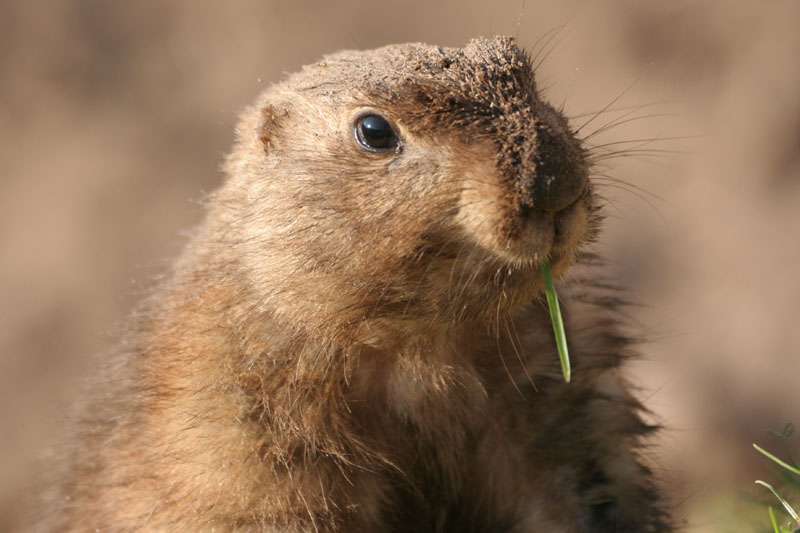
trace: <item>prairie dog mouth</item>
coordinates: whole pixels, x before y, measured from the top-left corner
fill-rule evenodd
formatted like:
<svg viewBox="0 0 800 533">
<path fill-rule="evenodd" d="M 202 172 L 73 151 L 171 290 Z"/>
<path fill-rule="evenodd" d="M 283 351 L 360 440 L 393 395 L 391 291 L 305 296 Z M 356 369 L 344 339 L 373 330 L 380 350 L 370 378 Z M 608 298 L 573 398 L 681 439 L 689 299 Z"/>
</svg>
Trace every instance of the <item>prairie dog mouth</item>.
<svg viewBox="0 0 800 533">
<path fill-rule="evenodd" d="M 538 266 L 546 261 L 550 262 L 554 270 L 559 271 L 562 263 L 570 261 L 588 231 L 588 210 L 583 196 L 568 207 L 554 213 L 542 212 L 535 212 L 527 214 L 518 232 L 506 240 L 505 245 L 496 248 L 495 252 L 503 258 L 518 266 Z"/>
<path fill-rule="evenodd" d="M 470 185 L 461 192 L 459 211 L 456 216 L 456 221 L 473 241 L 492 255 L 513 267 L 526 268 L 537 267 L 546 261 L 550 261 L 554 271 L 559 273 L 558 263 L 565 259 L 571 259 L 589 231 L 589 221 L 593 203 L 592 187 L 587 180 L 578 196 L 565 206 L 558 209 L 547 209 L 543 207 L 533 207 L 534 203 L 517 194 L 510 194 L 507 183 L 497 176 L 488 156 L 482 165 L 473 166 L 464 181 Z"/>
<path fill-rule="evenodd" d="M 574 253 L 585 237 L 588 230 L 588 210 L 582 196 L 580 199 L 565 209 L 555 214 L 554 221 L 554 239 L 551 254 L 555 254 Z"/>
</svg>

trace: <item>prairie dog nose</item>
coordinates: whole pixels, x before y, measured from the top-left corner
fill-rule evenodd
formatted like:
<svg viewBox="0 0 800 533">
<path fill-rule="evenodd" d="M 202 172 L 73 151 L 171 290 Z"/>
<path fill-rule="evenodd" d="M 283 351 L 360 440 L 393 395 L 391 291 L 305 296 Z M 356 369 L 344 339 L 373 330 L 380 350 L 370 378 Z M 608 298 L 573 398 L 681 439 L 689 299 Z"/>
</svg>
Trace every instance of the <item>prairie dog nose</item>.
<svg viewBox="0 0 800 533">
<path fill-rule="evenodd" d="M 588 174 L 583 153 L 577 140 L 566 131 L 566 125 L 551 117 L 545 111 L 543 119 L 537 126 L 537 148 L 535 176 L 532 183 L 532 209 L 539 211 L 554 212 L 560 211 L 575 202 L 583 192 L 588 179 Z"/>
</svg>

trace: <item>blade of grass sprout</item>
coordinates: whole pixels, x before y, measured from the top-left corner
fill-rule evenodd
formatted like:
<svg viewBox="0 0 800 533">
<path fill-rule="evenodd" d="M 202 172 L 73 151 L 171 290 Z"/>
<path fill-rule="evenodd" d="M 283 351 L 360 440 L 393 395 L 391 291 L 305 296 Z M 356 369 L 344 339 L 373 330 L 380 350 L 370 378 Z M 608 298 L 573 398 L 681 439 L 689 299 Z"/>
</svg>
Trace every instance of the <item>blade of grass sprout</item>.
<svg viewBox="0 0 800 533">
<path fill-rule="evenodd" d="M 553 282 L 552 273 L 549 263 L 543 263 L 541 267 L 541 272 L 545 282 L 545 291 L 548 308 L 553 329 L 557 348 L 561 364 L 562 372 L 565 382 L 569 383 L 571 379 L 571 368 L 565 330 L 557 295 Z"/>
<path fill-rule="evenodd" d="M 773 506 L 768 506 L 768 511 L 771 523 L 774 533 L 781 533 L 781 531 L 778 525 L 776 516 L 772 507 Z"/>
<path fill-rule="evenodd" d="M 774 496 L 778 499 L 785 509 L 796 523 L 800 526 L 800 517 L 797 513 L 791 506 L 770 484 L 760 480 L 756 480 L 755 483 L 764 487 L 771 491 Z"/>
<path fill-rule="evenodd" d="M 757 445 L 758 444 L 753 443 L 753 447 L 759 452 L 780 466 L 789 471 L 797 475 L 800 475 L 800 468 L 790 465 L 769 452 Z"/>
<path fill-rule="evenodd" d="M 792 533 L 797 531 L 793 529 L 784 528 L 786 527 L 779 526 L 777 517 L 774 510 L 772 506 L 768 506 L 768 511 L 771 523 L 774 533 Z"/>
</svg>

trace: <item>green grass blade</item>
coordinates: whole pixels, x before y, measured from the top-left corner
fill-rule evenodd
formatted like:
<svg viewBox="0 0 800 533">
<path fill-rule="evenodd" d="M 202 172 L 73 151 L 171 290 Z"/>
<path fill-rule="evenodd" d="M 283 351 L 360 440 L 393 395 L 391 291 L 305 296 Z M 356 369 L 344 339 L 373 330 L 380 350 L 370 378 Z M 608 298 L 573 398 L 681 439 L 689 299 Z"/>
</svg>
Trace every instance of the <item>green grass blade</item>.
<svg viewBox="0 0 800 533">
<path fill-rule="evenodd" d="M 541 271 L 545 284 L 545 292 L 551 321 L 553 328 L 556 344 L 561 364 L 562 372 L 565 380 L 568 384 L 571 379 L 571 368 L 565 330 L 557 295 L 553 281 L 551 269 L 549 263 L 544 263 L 541 267 Z"/>
<path fill-rule="evenodd" d="M 766 488 L 778 499 L 785 509 L 796 523 L 800 525 L 800 517 L 796 511 L 792 507 L 770 484 L 760 480 L 756 480 L 755 483 L 762 486 Z"/>
<path fill-rule="evenodd" d="M 800 475 L 800 468 L 790 465 L 769 452 L 757 445 L 758 444 L 753 443 L 753 447 L 759 452 L 780 466 L 796 475 Z"/>
<path fill-rule="evenodd" d="M 771 523 L 774 533 L 781 533 L 781 529 L 778 525 L 776 516 L 772 507 L 768 505 L 768 511 Z"/>
</svg>

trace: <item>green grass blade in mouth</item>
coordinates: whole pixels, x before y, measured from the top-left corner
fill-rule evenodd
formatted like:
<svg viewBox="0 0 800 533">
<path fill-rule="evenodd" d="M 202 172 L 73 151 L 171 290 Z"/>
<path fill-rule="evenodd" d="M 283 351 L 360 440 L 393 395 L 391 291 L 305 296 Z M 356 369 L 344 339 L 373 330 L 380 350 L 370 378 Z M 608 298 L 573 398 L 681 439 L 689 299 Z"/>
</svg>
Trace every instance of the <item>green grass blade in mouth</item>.
<svg viewBox="0 0 800 533">
<path fill-rule="evenodd" d="M 545 282 L 545 292 L 550 316 L 560 360 L 563 374 L 565 381 L 569 384 L 571 377 L 571 368 L 565 330 L 557 295 L 553 282 L 552 273 L 549 263 L 543 263 L 541 267 L 541 272 Z"/>
</svg>

